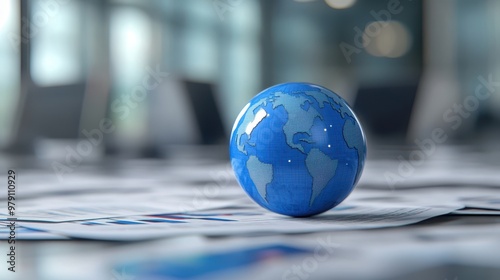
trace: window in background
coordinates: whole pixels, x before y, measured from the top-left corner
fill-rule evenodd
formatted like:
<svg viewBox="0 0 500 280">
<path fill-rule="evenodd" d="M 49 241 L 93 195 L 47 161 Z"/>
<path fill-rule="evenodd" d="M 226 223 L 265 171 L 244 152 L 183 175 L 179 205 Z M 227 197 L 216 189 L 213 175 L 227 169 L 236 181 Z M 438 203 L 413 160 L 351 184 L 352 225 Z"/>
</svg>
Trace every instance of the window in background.
<svg viewBox="0 0 500 280">
<path fill-rule="evenodd" d="M 493 28 L 492 36 L 493 46 L 489 53 L 493 65 L 492 68 L 492 72 L 495 77 L 500 77 L 500 56 L 498 55 L 500 51 L 500 1 L 494 1 L 489 1 L 488 17 L 491 21 Z M 491 114 L 493 114 L 496 119 L 497 123 L 500 123 L 500 92 L 496 90 L 493 94 L 492 101 L 489 110 Z"/>
<path fill-rule="evenodd" d="M 166 69 L 176 76 L 216 84 L 218 91 L 217 101 L 220 106 L 226 127 L 226 131 L 230 131 L 233 122 L 240 110 L 250 98 L 261 90 L 261 54 L 260 50 L 261 24 L 260 1 L 243 1 L 222 13 L 215 8 L 213 1 L 185 0 L 181 1 L 169 0 L 156 1 L 158 10 L 161 10 L 162 40 L 162 60 Z"/>
<path fill-rule="evenodd" d="M 223 22 L 217 16 L 217 19 L 222 27 L 219 49 L 219 55 L 220 73 L 218 82 L 221 95 L 220 103 L 224 109 L 223 114 L 225 117 L 226 131 L 230 132 L 234 121 L 239 112 L 252 97 L 263 90 L 261 78 L 262 69 L 261 48 L 262 22 L 261 9 L 259 1 L 240 1 L 240 5 L 228 12 Z"/>
<path fill-rule="evenodd" d="M 33 81 L 39 86 L 46 86 L 63 85 L 75 83 L 83 79 L 82 38 L 82 21 L 80 17 L 82 7 L 80 1 L 73 1 L 55 2 L 54 6 L 46 5 L 46 1 L 38 0 L 33 0 L 31 3 L 31 75 Z"/>
<path fill-rule="evenodd" d="M 145 67 L 159 68 L 175 77 L 209 83 L 217 85 L 217 98 L 228 133 L 238 112 L 250 98 L 261 90 L 260 79 L 260 11 L 259 1 L 244 1 L 224 13 L 223 21 L 211 1 L 185 0 L 181 1 L 167 0 L 146 2 L 115 0 L 111 2 L 110 25 L 110 44 L 113 87 L 113 94 L 110 106 L 111 115 L 116 121 L 117 127 L 115 143 L 118 147 L 135 146 L 144 140 L 142 136 L 147 135 L 146 124 L 148 102 L 143 102 L 137 106 L 128 110 L 127 116 L 113 108 L 113 102 L 123 102 L 124 98 L 129 95 L 135 86 L 139 85 L 146 74 Z"/>
<path fill-rule="evenodd" d="M 182 52 L 180 56 L 183 62 L 179 65 L 178 65 L 181 75 L 187 78 L 197 80 L 213 80 L 216 78 L 218 70 L 217 57 L 217 49 L 216 34 L 214 28 L 204 25 L 192 26 L 187 27 L 180 37 L 181 44 L 183 45 Z"/>
<path fill-rule="evenodd" d="M 128 147 L 142 141 L 145 134 L 147 113 L 146 102 L 140 102 L 128 103 L 134 87 L 141 85 L 144 78 L 148 74 L 147 67 L 155 69 L 156 65 L 149 65 L 151 58 L 152 26 L 150 17 L 144 9 L 135 6 L 117 5 L 112 8 L 110 18 L 110 43 L 111 69 L 113 85 L 113 93 L 111 97 L 111 115 L 117 127 L 115 135 L 115 144 L 120 148 Z"/>
<path fill-rule="evenodd" d="M 500 75 L 500 61 L 499 57 L 500 45 L 500 2 L 493 0 L 484 0 L 471 2 L 462 0 L 456 2 L 456 27 L 457 49 L 458 53 L 457 58 L 458 65 L 457 69 L 460 85 L 463 90 L 463 96 L 473 95 L 478 83 L 478 76 L 488 77 L 489 75 L 493 75 L 493 80 L 497 80 Z M 500 95 L 496 90 L 489 98 L 481 103 L 478 110 L 472 115 L 483 114 L 488 118 L 478 119 L 479 122 L 485 121 L 492 116 L 498 121 L 500 118 Z"/>
<path fill-rule="evenodd" d="M 164 41 L 165 47 L 170 50 L 165 60 L 169 62 L 167 68 L 176 73 L 176 75 L 193 80 L 212 81 L 217 78 L 217 74 L 219 70 L 218 59 L 217 25 L 218 19 L 213 9 L 211 1 L 183 0 L 185 1 L 166 1 L 162 4 L 164 13 L 169 15 L 165 15 L 165 28 L 171 30 L 173 36 Z"/>
<path fill-rule="evenodd" d="M 280 0 L 266 3 L 271 14 L 272 34 L 269 44 L 273 45 L 271 62 L 265 68 L 274 69 L 270 76 L 273 83 L 291 80 L 304 80 L 318 83 L 342 92 L 350 91 L 353 84 L 360 84 L 371 86 L 400 83 L 413 83 L 421 70 L 421 0 L 400 5 L 405 8 L 399 13 L 390 15 L 390 21 L 378 22 L 377 13 L 387 13 L 387 1 L 340 1 L 335 0 L 319 1 L 296 1 Z M 367 34 L 362 33 L 368 27 Z"/>
<path fill-rule="evenodd" d="M 11 134 L 15 111 L 20 91 L 20 81 L 19 44 L 21 43 L 19 33 L 19 1 L 15 0 L 2 0 L 0 3 L 0 39 L 0 68 L 0 146 L 5 145 Z"/>
</svg>

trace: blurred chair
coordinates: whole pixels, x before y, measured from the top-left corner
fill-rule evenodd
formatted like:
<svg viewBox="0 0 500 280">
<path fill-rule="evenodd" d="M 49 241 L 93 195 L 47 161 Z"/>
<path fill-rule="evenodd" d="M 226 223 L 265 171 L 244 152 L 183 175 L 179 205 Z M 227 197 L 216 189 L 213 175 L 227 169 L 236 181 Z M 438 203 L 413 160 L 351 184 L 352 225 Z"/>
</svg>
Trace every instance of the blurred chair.
<svg viewBox="0 0 500 280">
<path fill-rule="evenodd" d="M 364 125 L 364 129 L 374 138 L 386 141 L 390 140 L 392 144 L 404 144 L 407 134 L 412 113 L 418 85 L 392 85 L 373 87 L 361 87 L 358 92 L 354 105 L 354 109 Z"/>
<path fill-rule="evenodd" d="M 33 84 L 25 85 L 27 89 L 18 114 L 17 131 L 13 140 L 11 148 L 14 151 L 24 153 L 32 153 L 35 143 L 39 139 L 52 138 L 59 139 L 78 138 L 85 91 L 85 83 L 76 84 L 46 87 L 39 87 Z"/>
<path fill-rule="evenodd" d="M 227 137 L 222 120 L 218 102 L 214 90 L 214 85 L 210 83 L 172 78 L 165 82 L 151 96 L 149 100 L 148 120 L 149 132 L 147 144 L 144 155 L 154 157 L 162 157 L 166 156 L 170 147 L 191 146 L 190 149 L 197 145 L 205 145 L 218 146 L 227 142 Z"/>
</svg>

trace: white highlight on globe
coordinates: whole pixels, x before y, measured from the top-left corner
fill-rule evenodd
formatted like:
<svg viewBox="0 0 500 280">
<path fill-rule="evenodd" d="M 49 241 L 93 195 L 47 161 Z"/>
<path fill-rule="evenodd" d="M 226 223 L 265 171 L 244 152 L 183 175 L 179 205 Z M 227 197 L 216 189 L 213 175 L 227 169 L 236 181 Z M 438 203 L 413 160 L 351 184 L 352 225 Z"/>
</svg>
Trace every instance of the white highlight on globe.
<svg viewBox="0 0 500 280">
<path fill-rule="evenodd" d="M 255 128 L 262 120 L 268 116 L 269 116 L 265 110 L 261 108 L 256 114 L 254 120 L 249 123 L 246 128 L 245 131 L 246 134 L 250 135 Z"/>
<path fill-rule="evenodd" d="M 233 125 L 231 133 L 232 134 L 235 130 L 242 117 L 243 117 L 245 113 L 250 106 L 250 103 L 247 103 L 243 109 L 242 109 L 238 115 L 234 124 Z"/>
</svg>

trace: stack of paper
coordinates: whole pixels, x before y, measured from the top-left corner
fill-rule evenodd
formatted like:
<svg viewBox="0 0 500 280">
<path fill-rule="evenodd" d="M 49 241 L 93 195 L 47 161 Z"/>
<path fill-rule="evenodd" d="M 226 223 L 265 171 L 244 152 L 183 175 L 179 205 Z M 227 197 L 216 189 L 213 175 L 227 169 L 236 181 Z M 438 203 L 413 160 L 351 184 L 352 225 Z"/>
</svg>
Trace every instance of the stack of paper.
<svg viewBox="0 0 500 280">
<path fill-rule="evenodd" d="M 159 161 L 130 161 L 109 172 L 83 170 L 65 175 L 62 181 L 57 180 L 56 174 L 19 170 L 19 189 L 16 203 L 18 207 L 16 213 L 19 239 L 53 239 L 82 238 L 106 240 L 139 240 L 171 236 L 194 235 L 250 235 L 368 229 L 408 225 L 445 214 L 470 215 L 500 215 L 500 189 L 498 175 L 489 169 L 476 168 L 475 179 L 484 175 L 483 182 L 478 185 L 451 186 L 454 181 L 463 179 L 451 175 L 451 169 L 444 168 L 432 170 L 418 169 L 395 186 L 388 185 L 383 178 L 395 166 L 397 171 L 398 162 L 370 161 L 358 186 L 347 200 L 332 210 L 314 217 L 297 219 L 275 214 L 261 208 L 251 201 L 237 184 L 229 164 L 224 162 L 204 162 L 197 164 L 176 165 Z M 0 223 L 6 224 L 9 216 L 5 208 L 0 208 Z M 0 237 L 6 239 L 9 231 L 5 226 L 0 232 Z"/>
</svg>

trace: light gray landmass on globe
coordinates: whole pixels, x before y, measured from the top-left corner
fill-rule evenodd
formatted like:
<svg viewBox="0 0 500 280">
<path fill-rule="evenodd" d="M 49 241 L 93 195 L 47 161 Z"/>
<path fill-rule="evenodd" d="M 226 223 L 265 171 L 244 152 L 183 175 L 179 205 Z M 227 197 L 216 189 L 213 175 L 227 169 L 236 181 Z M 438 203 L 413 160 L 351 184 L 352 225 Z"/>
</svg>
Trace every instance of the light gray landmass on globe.
<svg viewBox="0 0 500 280">
<path fill-rule="evenodd" d="M 309 91 L 304 93 L 309 96 L 316 100 L 322 109 L 325 105 L 325 104 L 329 104 L 334 110 L 338 111 L 345 120 L 343 128 L 343 136 L 344 140 L 349 148 L 357 150 L 358 162 L 357 171 L 355 181 L 356 183 L 359 178 L 362 170 L 362 164 L 360 164 L 365 154 L 365 145 L 363 136 L 361 130 L 350 109 L 346 106 L 345 102 L 340 99 L 340 97 L 321 91 Z M 329 102 L 333 100 L 333 103 Z M 337 105 L 338 107 L 334 106 Z"/>
<path fill-rule="evenodd" d="M 246 155 L 247 155 L 247 153 L 245 149 L 244 143 L 241 143 L 241 139 L 243 135 L 247 134 L 249 139 L 251 138 L 251 133 L 253 129 L 247 133 L 247 129 L 251 123 L 252 124 L 254 129 L 258 124 L 267 116 L 264 116 L 256 121 L 256 114 L 262 110 L 264 109 L 262 109 L 258 111 L 256 110 L 263 104 L 260 102 L 254 104 L 247 109 L 247 113 L 246 113 L 242 122 L 237 128 L 236 137 L 237 135 L 236 143 L 237 141 L 237 146 L 238 150 Z"/>
<path fill-rule="evenodd" d="M 365 154 L 365 145 L 363 136 L 361 131 L 361 127 L 357 124 L 355 120 L 349 119 L 345 121 L 343 128 L 343 137 L 348 147 L 352 149 L 356 149 L 358 156 L 358 163 L 356 176 L 355 183 L 358 180 L 362 170 L 362 166 L 361 162 Z"/>
<path fill-rule="evenodd" d="M 246 163 L 247 168 L 250 177 L 254 183 L 258 192 L 263 199 L 267 201 L 267 185 L 272 181 L 273 177 L 273 173 L 272 164 L 262 163 L 257 157 L 252 155 L 249 158 Z"/>
<path fill-rule="evenodd" d="M 316 118 L 323 119 L 317 110 L 312 107 L 310 107 L 306 110 L 302 108 L 302 105 L 309 100 L 301 95 L 294 96 L 280 92 L 275 93 L 276 98 L 273 102 L 273 109 L 279 106 L 283 106 L 288 114 L 288 119 L 283 128 L 286 137 L 286 141 L 289 146 L 300 151 L 305 154 L 304 148 L 302 147 L 300 143 L 294 143 L 294 134 L 303 133 L 311 137 L 311 133 L 310 131 Z M 303 138 L 298 140 L 301 141 L 310 143 L 311 142 L 308 138 Z M 300 121 L 295 120 L 296 116 L 300 116 Z"/>
<path fill-rule="evenodd" d="M 310 207 L 314 201 L 327 185 L 328 183 L 335 175 L 338 163 L 338 160 L 332 159 L 326 155 L 318 149 L 314 148 L 315 149 L 311 149 L 306 158 L 305 162 L 308 170 L 313 179 L 312 192 L 310 200 Z"/>
<path fill-rule="evenodd" d="M 337 96 L 328 94 L 322 91 L 307 91 L 303 93 L 311 97 L 317 101 L 320 108 L 324 108 L 325 104 L 330 104 L 331 108 L 335 110 L 341 114 L 342 118 L 346 119 L 346 115 L 351 117 L 351 113 L 349 109 L 345 106 L 344 101 L 343 101 Z M 334 104 L 338 105 L 338 107 L 334 106 L 331 102 L 332 100 Z"/>
</svg>

